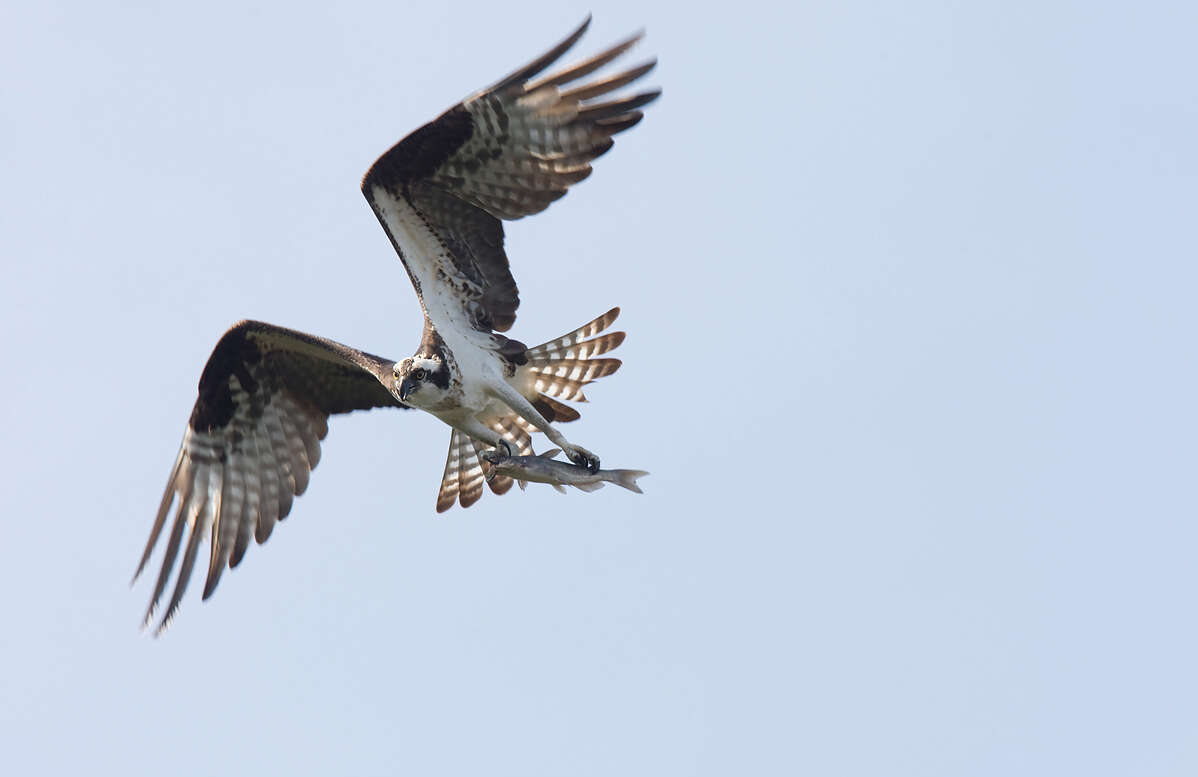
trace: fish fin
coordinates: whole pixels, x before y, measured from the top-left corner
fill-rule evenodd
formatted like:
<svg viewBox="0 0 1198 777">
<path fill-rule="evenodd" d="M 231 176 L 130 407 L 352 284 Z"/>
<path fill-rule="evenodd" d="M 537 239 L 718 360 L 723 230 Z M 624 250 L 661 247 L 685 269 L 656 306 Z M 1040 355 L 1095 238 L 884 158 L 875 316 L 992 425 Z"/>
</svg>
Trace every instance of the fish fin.
<svg viewBox="0 0 1198 777">
<path fill-rule="evenodd" d="M 522 491 L 526 490 L 527 482 L 523 480 L 518 480 L 516 481 L 521 491 Z"/>
<path fill-rule="evenodd" d="M 553 488 L 560 493 L 565 494 L 567 490 L 561 485 L 556 483 L 552 483 Z"/>
<path fill-rule="evenodd" d="M 561 452 L 561 448 L 554 448 L 547 450 L 538 455 L 538 457 L 549 459 L 555 458 Z"/>
<path fill-rule="evenodd" d="M 597 482 L 579 483 L 572 483 L 573 486 L 585 492 L 592 492 L 601 489 L 605 484 L 601 481 L 595 481 Z"/>
<path fill-rule="evenodd" d="M 607 471 L 604 473 L 610 475 L 609 482 L 612 482 L 636 493 L 643 493 L 637 482 L 638 478 L 648 475 L 648 472 L 639 470 L 619 469 Z"/>
</svg>

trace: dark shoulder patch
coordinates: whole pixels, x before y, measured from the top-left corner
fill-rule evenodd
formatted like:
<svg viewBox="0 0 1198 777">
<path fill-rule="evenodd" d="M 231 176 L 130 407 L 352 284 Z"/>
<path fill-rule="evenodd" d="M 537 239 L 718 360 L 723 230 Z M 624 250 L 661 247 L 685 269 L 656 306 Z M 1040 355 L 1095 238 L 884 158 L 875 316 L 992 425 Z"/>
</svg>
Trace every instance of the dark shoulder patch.
<svg viewBox="0 0 1198 777">
<path fill-rule="evenodd" d="M 527 351 L 527 347 L 523 342 L 513 339 L 504 337 L 500 335 L 492 335 L 497 338 L 502 338 L 499 349 L 500 355 L 510 364 L 514 366 L 524 365 L 528 362 Z"/>
<path fill-rule="evenodd" d="M 363 178 L 362 188 L 369 198 L 369 186 L 377 185 L 399 194 L 411 182 L 431 175 L 455 152 L 470 139 L 475 128 L 472 117 L 463 105 L 458 104 L 433 121 L 412 132 L 377 159 Z"/>
<path fill-rule="evenodd" d="M 435 358 L 441 362 L 441 369 L 428 375 L 428 379 L 441 389 L 449 388 L 450 376 L 449 361 L 447 355 L 447 351 L 444 341 L 432 326 L 427 321 L 423 332 L 420 346 L 417 352 L 417 356 L 428 358 Z"/>
<path fill-rule="evenodd" d="M 429 358 L 435 356 L 440 358 L 444 358 L 446 347 L 443 339 L 432 325 L 426 319 L 422 334 L 420 344 L 416 354 Z"/>
<path fill-rule="evenodd" d="M 225 333 L 215 347 L 202 373 L 199 383 L 199 395 L 190 419 L 190 425 L 194 430 L 207 432 L 226 426 L 234 414 L 234 405 L 229 380 L 230 376 L 236 375 L 241 386 L 248 392 L 253 393 L 257 388 L 255 380 L 250 374 L 249 365 L 257 363 L 262 358 L 259 349 L 246 335 L 250 327 L 250 322 L 241 322 Z"/>
</svg>

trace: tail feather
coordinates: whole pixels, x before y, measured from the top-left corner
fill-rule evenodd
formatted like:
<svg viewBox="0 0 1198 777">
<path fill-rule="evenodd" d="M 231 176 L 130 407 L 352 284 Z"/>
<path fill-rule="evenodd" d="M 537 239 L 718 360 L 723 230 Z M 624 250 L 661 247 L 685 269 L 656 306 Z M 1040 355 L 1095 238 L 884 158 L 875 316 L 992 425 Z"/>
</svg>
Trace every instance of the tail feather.
<svg viewBox="0 0 1198 777">
<path fill-rule="evenodd" d="M 455 429 L 452 434 L 441 486 L 438 495 L 436 507 L 437 512 L 446 512 L 457 500 L 464 509 L 470 506 L 481 498 L 485 477 L 471 438 L 467 435 Z"/>
<path fill-rule="evenodd" d="M 494 494 L 503 495 L 511 489 L 513 482 L 510 477 L 502 475 L 491 475 L 492 464 L 481 456 L 482 451 L 488 450 L 486 446 L 476 440 L 472 440 L 475 455 L 475 459 L 484 475 L 485 482 Z"/>
<path fill-rule="evenodd" d="M 490 426 L 512 445 L 514 455 L 526 455 L 532 453 L 531 431 L 536 430 L 522 418 L 514 414 L 491 421 Z M 501 475 L 490 476 L 492 465 L 480 455 L 489 447 L 478 440 L 471 439 L 473 450 L 472 462 L 483 474 L 487 485 L 495 495 L 503 495 L 510 490 L 514 482 L 510 477 Z"/>
<path fill-rule="evenodd" d="M 450 445 L 436 506 L 437 512 L 444 512 L 458 502 L 465 509 L 478 501 L 482 496 L 484 482 L 496 496 L 510 491 L 514 482 L 510 477 L 499 475 L 487 478 L 492 465 L 479 454 L 489 449 L 487 445 L 455 429 L 451 435 Z M 493 421 L 490 426 L 511 444 L 514 455 L 528 455 L 533 453 L 530 432 L 534 429 L 525 420 L 513 414 Z"/>
<path fill-rule="evenodd" d="M 521 370 L 537 394 L 530 398 L 547 420 L 565 422 L 575 420 L 579 417 L 578 411 L 556 402 L 555 399 L 580 402 L 586 401 L 582 386 L 613 373 L 621 367 L 621 361 L 613 358 L 594 358 L 612 350 L 621 344 L 626 336 L 624 332 L 601 333 L 615 321 L 621 311 L 616 307 L 568 334 L 526 350 Z"/>
<path fill-rule="evenodd" d="M 552 362 L 530 365 L 533 372 L 539 376 L 549 379 L 563 378 L 580 382 L 584 384 L 612 374 L 618 370 L 622 363 L 619 359 L 607 358 L 582 359 L 578 358 L 564 358 Z"/>
<path fill-rule="evenodd" d="M 570 401 L 581 402 L 586 402 L 587 400 L 582 390 L 584 383 L 566 378 L 548 378 L 536 377 L 533 384 L 536 390 L 542 392 L 541 397 L 553 397 Z"/>
<path fill-rule="evenodd" d="M 514 413 L 491 422 L 490 426 L 512 444 L 514 455 L 526 455 L 533 453 L 531 434 L 535 429 L 523 418 Z M 480 452 L 486 449 L 480 442 L 475 447 Z"/>
<path fill-rule="evenodd" d="M 531 436 L 539 431 L 535 426 L 521 416 L 512 414 L 506 418 L 524 432 L 524 437 L 514 433 L 513 437 L 520 444 L 522 453 L 526 450 L 531 453 Z"/>
<path fill-rule="evenodd" d="M 616 332 L 594 340 L 584 346 L 584 342 L 602 332 L 614 322 L 619 315 L 620 309 L 616 307 L 599 317 L 567 334 L 529 349 L 525 353 L 530 363 L 545 363 L 567 358 L 586 358 L 612 350 L 623 341 L 624 333 Z"/>
<path fill-rule="evenodd" d="M 646 471 L 625 469 L 605 470 L 604 474 L 609 475 L 608 481 L 623 487 L 638 494 L 644 493 L 637 483 L 638 478 L 651 474 Z"/>
<path fill-rule="evenodd" d="M 457 501 L 459 473 L 460 466 L 457 452 L 459 431 L 454 430 L 452 433 L 441 485 L 437 497 L 436 510 L 439 514 L 449 509 Z"/>
<path fill-rule="evenodd" d="M 541 395 L 533 403 L 537 410 L 550 422 L 559 422 L 563 423 L 577 420 L 580 416 L 578 411 L 547 396 Z"/>
<path fill-rule="evenodd" d="M 566 423 L 580 418 L 579 411 L 558 401 L 587 402 L 581 387 L 612 374 L 621 367 L 621 359 L 595 358 L 616 348 L 624 341 L 624 332 L 603 333 L 619 315 L 619 308 L 613 308 L 569 333 L 526 350 L 520 357 L 511 360 L 518 365 L 518 382 L 520 389 L 549 423 Z M 514 417 L 514 423 L 526 437 L 537 430 L 523 418 Z M 507 437 L 520 437 L 506 430 L 498 430 Z"/>
<path fill-rule="evenodd" d="M 589 340 L 562 343 L 564 338 L 540 345 L 525 352 L 530 362 L 539 365 L 550 364 L 563 359 L 586 359 L 602 355 L 615 349 L 625 340 L 626 333 L 618 331 L 599 336 Z"/>
</svg>

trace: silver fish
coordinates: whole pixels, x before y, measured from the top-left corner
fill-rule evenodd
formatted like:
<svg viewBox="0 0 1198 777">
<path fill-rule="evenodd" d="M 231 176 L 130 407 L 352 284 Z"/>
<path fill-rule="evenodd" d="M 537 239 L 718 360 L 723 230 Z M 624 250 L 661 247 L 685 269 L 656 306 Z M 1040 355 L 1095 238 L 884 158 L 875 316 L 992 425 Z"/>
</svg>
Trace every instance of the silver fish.
<svg viewBox="0 0 1198 777">
<path fill-rule="evenodd" d="M 538 455 L 506 456 L 496 451 L 485 451 L 479 454 L 492 465 L 486 475 L 487 482 L 500 475 L 516 479 L 522 491 L 528 481 L 550 484 L 561 493 L 565 493 L 565 484 L 589 492 L 602 488 L 605 482 L 611 482 L 637 493 L 643 493 L 636 480 L 650 473 L 645 471 L 624 469 L 602 470 L 592 473 L 588 468 L 553 459 L 562 449 L 555 448 Z"/>
</svg>

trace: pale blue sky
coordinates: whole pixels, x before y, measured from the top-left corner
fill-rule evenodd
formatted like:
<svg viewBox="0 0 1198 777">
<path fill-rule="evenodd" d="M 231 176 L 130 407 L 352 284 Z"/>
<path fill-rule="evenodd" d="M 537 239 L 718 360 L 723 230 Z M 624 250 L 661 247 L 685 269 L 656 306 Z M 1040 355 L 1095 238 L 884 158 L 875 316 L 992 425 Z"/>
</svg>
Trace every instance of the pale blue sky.
<svg viewBox="0 0 1198 777">
<path fill-rule="evenodd" d="M 0 751 L 11 774 L 480 775 L 1190 775 L 1198 773 L 1196 305 L 1198 241 L 1198 7 L 1191 3 L 745 3 L 678 10 L 677 4 L 214 4 L 9 3 L 0 10 L 0 321 L 4 361 L 0 589 L 7 625 L 0 646 Z M 158 641 L 137 631 L 151 581 L 128 586 L 213 343 L 232 322 L 246 316 L 312 332 L 398 359 L 416 348 L 421 320 L 407 277 L 357 187 L 368 164 L 395 140 L 565 36 L 591 10 L 596 16 L 581 55 L 645 26 L 649 35 L 630 61 L 656 54 L 663 97 L 563 202 L 507 229 L 523 303 L 513 335 L 535 343 L 621 304 L 624 370 L 595 386 L 570 436 L 614 465 L 651 469 L 643 497 L 615 489 L 561 496 L 542 486 L 439 516 L 432 511 L 449 432 L 430 416 L 379 411 L 334 419 L 310 488 L 265 546 L 254 547 L 207 604 L 193 585 L 176 626 Z"/>
</svg>

